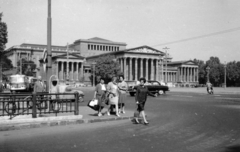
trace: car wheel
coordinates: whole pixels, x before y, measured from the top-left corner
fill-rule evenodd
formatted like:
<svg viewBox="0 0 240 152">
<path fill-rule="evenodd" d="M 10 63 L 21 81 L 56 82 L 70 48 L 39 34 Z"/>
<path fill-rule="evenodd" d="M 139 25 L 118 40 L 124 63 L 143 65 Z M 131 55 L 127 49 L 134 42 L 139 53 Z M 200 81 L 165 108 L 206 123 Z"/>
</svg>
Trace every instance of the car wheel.
<svg viewBox="0 0 240 152">
<path fill-rule="evenodd" d="M 164 92 L 163 90 L 159 90 L 159 92 L 157 92 L 161 95 L 165 93 Z"/>
<path fill-rule="evenodd" d="M 131 96 L 134 96 L 136 94 L 134 93 L 130 93 Z"/>
</svg>

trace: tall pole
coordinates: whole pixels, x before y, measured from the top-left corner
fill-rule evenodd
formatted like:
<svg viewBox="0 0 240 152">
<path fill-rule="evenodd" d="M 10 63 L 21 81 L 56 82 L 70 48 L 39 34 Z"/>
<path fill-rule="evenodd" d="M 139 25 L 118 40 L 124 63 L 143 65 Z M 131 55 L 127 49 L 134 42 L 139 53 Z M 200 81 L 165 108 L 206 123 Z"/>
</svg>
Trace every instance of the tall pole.
<svg viewBox="0 0 240 152">
<path fill-rule="evenodd" d="M 48 0 L 48 11 L 47 26 L 47 52 L 48 50 L 47 55 L 47 66 L 46 70 L 47 74 L 47 80 L 46 78 L 47 82 L 48 82 L 48 81 L 50 78 L 52 74 L 52 56 L 51 41 L 51 0 Z M 47 90 L 49 93 L 49 88 L 50 84 L 47 83 L 47 88 L 46 92 Z"/>
<path fill-rule="evenodd" d="M 169 48 L 166 47 L 162 49 L 166 50 L 165 51 L 165 55 L 166 67 L 166 71 L 165 75 L 166 81 L 165 81 L 167 84 L 168 80 L 167 67 L 167 62 L 168 56 L 167 52 Z"/>
<path fill-rule="evenodd" d="M 225 61 L 224 68 L 224 72 L 225 70 L 224 77 L 224 87 L 226 90 L 227 85 L 226 84 L 226 67 L 227 65 Z"/>
<path fill-rule="evenodd" d="M 69 81 L 69 52 L 68 48 L 69 50 L 68 44 L 67 42 L 67 59 L 66 72 L 66 78 L 67 76 L 66 80 Z"/>
<path fill-rule="evenodd" d="M 22 59 L 20 57 L 20 75 L 22 75 Z"/>
</svg>

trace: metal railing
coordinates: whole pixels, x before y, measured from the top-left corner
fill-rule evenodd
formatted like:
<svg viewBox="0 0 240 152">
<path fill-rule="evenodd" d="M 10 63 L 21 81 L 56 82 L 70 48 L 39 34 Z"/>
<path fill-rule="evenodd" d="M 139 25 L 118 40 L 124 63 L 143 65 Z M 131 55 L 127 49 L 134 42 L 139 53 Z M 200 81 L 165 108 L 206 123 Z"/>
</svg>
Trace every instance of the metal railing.
<svg viewBox="0 0 240 152">
<path fill-rule="evenodd" d="M 57 93 L 59 94 L 54 93 L 54 94 L 45 93 L 19 94 L 1 93 L 0 96 L 0 116 L 10 116 L 10 120 L 11 119 L 19 115 L 32 115 L 32 118 L 36 118 L 39 113 L 39 115 L 44 114 L 52 114 L 54 113 L 57 117 L 57 114 L 62 113 L 67 113 L 74 112 L 74 115 L 79 115 L 79 94 L 77 93 Z"/>
</svg>

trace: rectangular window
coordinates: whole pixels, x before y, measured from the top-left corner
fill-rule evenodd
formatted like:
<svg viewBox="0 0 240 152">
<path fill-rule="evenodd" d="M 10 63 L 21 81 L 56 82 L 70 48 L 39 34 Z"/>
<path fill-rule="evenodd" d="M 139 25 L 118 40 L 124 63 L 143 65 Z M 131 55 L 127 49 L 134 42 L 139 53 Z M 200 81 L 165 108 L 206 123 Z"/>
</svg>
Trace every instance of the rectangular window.
<svg viewBox="0 0 240 152">
<path fill-rule="evenodd" d="M 88 50 L 90 50 L 90 45 L 88 43 Z"/>
<path fill-rule="evenodd" d="M 96 45 L 94 45 L 94 50 L 96 50 Z"/>
</svg>

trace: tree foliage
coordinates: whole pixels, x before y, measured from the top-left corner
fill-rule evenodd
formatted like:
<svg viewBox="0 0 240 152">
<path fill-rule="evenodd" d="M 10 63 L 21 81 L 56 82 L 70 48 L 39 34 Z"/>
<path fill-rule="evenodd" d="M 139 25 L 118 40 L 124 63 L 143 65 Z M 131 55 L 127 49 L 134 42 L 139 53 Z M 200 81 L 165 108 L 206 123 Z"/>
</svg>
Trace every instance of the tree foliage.
<svg viewBox="0 0 240 152">
<path fill-rule="evenodd" d="M 240 86 L 240 62 L 232 61 L 234 62 L 230 62 L 226 65 L 227 77 L 227 85 L 230 86 Z"/>
<path fill-rule="evenodd" d="M 104 78 L 105 80 L 105 82 L 109 82 L 113 76 L 116 76 L 122 74 L 120 70 L 120 66 L 118 62 L 116 62 L 114 56 L 110 55 L 105 55 L 107 56 L 100 56 L 96 61 L 96 68 L 95 70 L 96 76 L 99 80 L 99 78 Z"/>
<path fill-rule="evenodd" d="M 220 59 L 217 57 L 209 57 L 211 58 L 207 61 L 206 62 L 206 67 L 210 67 L 209 75 L 210 81 L 214 86 L 221 86 L 221 85 L 224 81 L 224 68 L 223 64 L 220 63 Z"/>
<path fill-rule="evenodd" d="M 22 70 L 22 74 L 26 75 L 27 76 L 34 76 L 34 73 L 33 75 L 35 68 L 36 70 L 36 64 L 32 61 L 27 61 L 26 59 L 22 59 L 22 66 L 21 64 Z M 20 73 L 20 61 L 17 62 L 18 68 L 18 73 Z"/>
<path fill-rule="evenodd" d="M 7 25 L 5 22 L 2 22 L 2 18 L 3 14 L 1 12 L 0 15 L 0 83 L 2 79 L 2 65 L 3 61 L 2 58 L 3 60 L 3 55 L 5 47 L 5 45 L 8 41 L 7 36 L 8 38 Z"/>
</svg>

